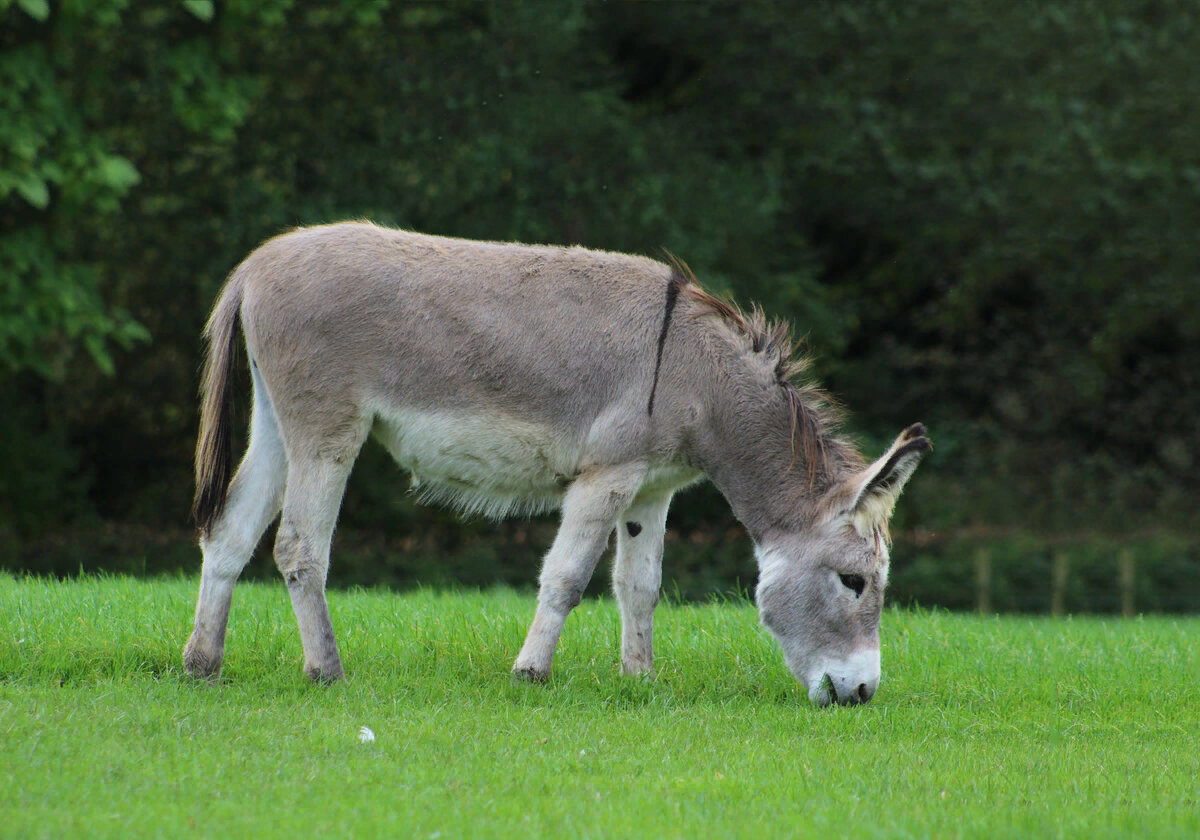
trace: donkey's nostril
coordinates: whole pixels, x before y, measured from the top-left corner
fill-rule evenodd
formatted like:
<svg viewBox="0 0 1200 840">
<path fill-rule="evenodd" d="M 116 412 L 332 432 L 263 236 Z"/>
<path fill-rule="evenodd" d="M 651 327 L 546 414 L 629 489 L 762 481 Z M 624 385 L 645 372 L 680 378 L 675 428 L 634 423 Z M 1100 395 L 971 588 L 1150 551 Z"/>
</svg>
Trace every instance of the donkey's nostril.
<svg viewBox="0 0 1200 840">
<path fill-rule="evenodd" d="M 868 702 L 872 697 L 874 692 L 864 683 L 858 686 L 857 691 L 857 695 L 859 702 Z"/>
</svg>

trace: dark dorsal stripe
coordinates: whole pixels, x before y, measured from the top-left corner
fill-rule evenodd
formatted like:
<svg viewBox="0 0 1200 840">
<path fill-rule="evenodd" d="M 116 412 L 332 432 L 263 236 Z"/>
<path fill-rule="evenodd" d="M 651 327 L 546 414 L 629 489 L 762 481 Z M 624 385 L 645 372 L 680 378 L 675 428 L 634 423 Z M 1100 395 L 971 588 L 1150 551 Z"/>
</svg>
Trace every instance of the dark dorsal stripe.
<svg viewBox="0 0 1200 840">
<path fill-rule="evenodd" d="M 663 319 L 657 343 L 656 360 L 651 390 L 647 407 L 648 415 L 652 415 L 664 348 L 672 315 L 680 289 L 687 284 L 687 279 L 677 271 L 672 271 L 667 287 Z"/>
</svg>

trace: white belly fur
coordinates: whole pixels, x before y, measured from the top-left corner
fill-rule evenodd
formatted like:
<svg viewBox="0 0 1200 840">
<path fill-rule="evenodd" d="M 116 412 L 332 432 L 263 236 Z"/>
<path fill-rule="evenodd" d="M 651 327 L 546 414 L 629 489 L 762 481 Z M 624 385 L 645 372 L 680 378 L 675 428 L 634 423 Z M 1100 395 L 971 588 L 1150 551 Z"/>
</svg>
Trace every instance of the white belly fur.
<svg viewBox="0 0 1200 840">
<path fill-rule="evenodd" d="M 557 438 L 549 427 L 503 415 L 486 417 L 411 410 L 378 414 L 373 432 L 398 463 L 413 475 L 413 488 L 424 502 L 446 504 L 462 511 L 498 519 L 513 515 L 530 515 L 559 508 L 566 490 L 578 472 L 584 455 L 584 442 Z M 689 484 L 703 476 L 699 471 L 675 465 L 662 465 L 649 470 L 642 489 L 657 495 Z"/>
<path fill-rule="evenodd" d="M 445 503 L 469 513 L 479 513 L 493 518 L 542 512 L 560 506 L 565 489 L 577 472 L 583 446 L 556 439 L 548 427 L 501 415 L 485 417 L 407 410 L 378 416 L 373 432 L 400 465 L 413 474 L 414 488 L 424 501 Z"/>
</svg>

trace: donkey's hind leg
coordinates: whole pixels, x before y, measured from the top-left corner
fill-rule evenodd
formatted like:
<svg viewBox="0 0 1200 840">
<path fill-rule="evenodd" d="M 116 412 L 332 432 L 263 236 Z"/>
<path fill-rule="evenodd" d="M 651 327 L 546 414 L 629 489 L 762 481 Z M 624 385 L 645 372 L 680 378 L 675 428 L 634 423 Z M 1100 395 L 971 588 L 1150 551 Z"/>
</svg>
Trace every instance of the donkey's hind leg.
<svg viewBox="0 0 1200 840">
<path fill-rule="evenodd" d="M 194 629 L 185 647 L 183 657 L 185 670 L 193 677 L 202 679 L 218 676 L 223 659 L 225 635 L 234 586 L 266 528 L 280 511 L 287 474 L 287 461 L 272 404 L 255 371 L 254 376 L 254 398 L 249 446 L 229 487 L 223 512 L 207 537 L 200 539 L 203 558 L 199 596 L 196 608 Z"/>
<path fill-rule="evenodd" d="M 662 574 L 663 545 L 667 513 L 672 494 L 668 492 L 648 497 L 639 496 L 622 516 L 617 529 L 617 541 L 612 578 L 614 591 L 620 609 L 622 626 L 621 658 L 623 674 L 651 673 L 653 669 L 653 614 L 659 599 Z"/>
<path fill-rule="evenodd" d="M 354 424 L 352 440 L 341 441 L 335 452 L 325 446 L 313 457 L 301 460 L 293 457 L 289 464 L 288 482 L 275 547 L 275 559 L 287 585 L 300 632 L 305 656 L 304 672 L 315 682 L 333 682 L 343 676 L 343 669 L 328 609 L 325 592 L 331 542 L 346 483 L 356 456 L 366 437 L 369 424 Z"/>
<path fill-rule="evenodd" d="M 539 581 L 538 603 L 533 622 L 513 668 L 513 674 L 536 682 L 548 679 L 552 659 L 568 613 L 578 604 L 621 512 L 629 506 L 646 474 L 646 465 L 638 463 L 617 466 L 592 468 L 576 478 L 567 491 L 563 504 L 562 521 L 552 546 L 545 559 Z"/>
</svg>

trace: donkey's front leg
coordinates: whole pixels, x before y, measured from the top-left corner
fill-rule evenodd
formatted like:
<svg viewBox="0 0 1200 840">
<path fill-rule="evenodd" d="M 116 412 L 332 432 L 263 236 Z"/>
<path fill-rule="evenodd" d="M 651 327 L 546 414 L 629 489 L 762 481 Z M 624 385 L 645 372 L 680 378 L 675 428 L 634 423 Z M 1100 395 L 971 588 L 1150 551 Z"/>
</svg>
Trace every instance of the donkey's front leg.
<svg viewBox="0 0 1200 840">
<path fill-rule="evenodd" d="M 568 613 L 578 604 L 599 560 L 620 513 L 630 505 L 648 469 L 645 464 L 627 464 L 619 466 L 592 468 L 579 475 L 568 489 L 563 504 L 562 522 L 553 544 L 545 559 L 539 581 L 538 604 L 533 622 L 513 668 L 513 673 L 524 679 L 543 681 L 549 677 L 551 662 Z"/>
<path fill-rule="evenodd" d="M 653 669 L 653 613 L 659 599 L 662 573 L 663 544 L 667 513 L 672 494 L 668 493 L 645 498 L 640 496 L 622 516 L 617 529 L 617 546 L 612 578 L 614 590 L 621 614 L 622 626 L 621 656 L 623 674 L 649 674 Z"/>
</svg>

